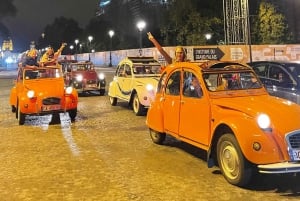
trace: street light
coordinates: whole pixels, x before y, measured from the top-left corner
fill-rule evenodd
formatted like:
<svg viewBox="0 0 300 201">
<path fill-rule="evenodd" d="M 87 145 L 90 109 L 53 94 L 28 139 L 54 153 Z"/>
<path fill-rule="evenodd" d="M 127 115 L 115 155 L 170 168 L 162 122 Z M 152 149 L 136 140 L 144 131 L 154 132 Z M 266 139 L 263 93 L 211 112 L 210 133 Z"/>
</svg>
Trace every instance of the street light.
<svg viewBox="0 0 300 201">
<path fill-rule="evenodd" d="M 212 38 L 212 34 L 208 33 L 206 35 L 205 33 L 206 43 L 207 45 L 208 43 L 208 41 Z"/>
<path fill-rule="evenodd" d="M 89 44 L 89 52 L 91 52 L 91 41 L 93 40 L 93 36 L 88 36 Z"/>
<path fill-rule="evenodd" d="M 112 49 L 112 38 L 114 35 L 114 31 L 112 30 L 111 29 L 108 33 L 110 37 L 110 60 L 109 67 L 112 67 L 112 57 L 111 53 Z"/>
<path fill-rule="evenodd" d="M 89 58 L 89 62 L 91 60 L 90 56 L 91 48 L 91 41 L 93 40 L 93 36 L 88 36 L 89 44 L 89 56 L 88 54 Z"/>
<path fill-rule="evenodd" d="M 76 40 L 74 41 L 76 45 L 76 51 L 75 51 L 77 54 L 77 48 L 79 41 L 78 39 L 74 39 Z"/>
<path fill-rule="evenodd" d="M 71 46 L 69 47 L 71 51 L 71 54 L 73 54 L 74 45 L 73 47 L 73 45 L 69 45 Z"/>
<path fill-rule="evenodd" d="M 77 60 L 77 58 L 78 46 L 79 40 L 78 39 L 74 39 L 76 40 L 74 41 L 76 46 L 75 49 L 75 60 Z"/>
<path fill-rule="evenodd" d="M 139 21 L 137 24 L 137 27 L 139 31 L 140 35 L 139 39 L 140 51 L 139 49 L 140 55 L 141 57 L 142 51 L 142 33 L 143 29 L 147 26 L 146 25 L 145 21 L 141 20 L 143 21 Z"/>
</svg>

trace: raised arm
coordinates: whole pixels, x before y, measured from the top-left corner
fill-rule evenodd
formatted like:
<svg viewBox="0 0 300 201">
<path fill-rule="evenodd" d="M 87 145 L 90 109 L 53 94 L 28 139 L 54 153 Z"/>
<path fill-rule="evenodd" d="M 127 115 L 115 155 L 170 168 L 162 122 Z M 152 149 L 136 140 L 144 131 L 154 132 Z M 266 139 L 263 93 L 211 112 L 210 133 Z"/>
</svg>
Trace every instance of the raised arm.
<svg viewBox="0 0 300 201">
<path fill-rule="evenodd" d="M 147 33 L 148 37 L 148 38 L 154 45 L 158 50 L 164 57 L 167 63 L 170 64 L 172 63 L 172 59 L 166 51 L 165 53 L 165 51 L 158 42 L 153 36 L 150 32 Z"/>
</svg>

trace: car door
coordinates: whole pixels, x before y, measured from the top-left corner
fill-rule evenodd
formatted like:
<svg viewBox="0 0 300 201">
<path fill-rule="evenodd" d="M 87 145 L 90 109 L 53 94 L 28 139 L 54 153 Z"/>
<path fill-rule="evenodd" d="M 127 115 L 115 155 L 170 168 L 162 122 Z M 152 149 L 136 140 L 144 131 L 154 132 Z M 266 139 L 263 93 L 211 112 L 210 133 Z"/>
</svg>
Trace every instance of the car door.
<svg viewBox="0 0 300 201">
<path fill-rule="evenodd" d="M 117 74 L 116 76 L 117 88 L 116 90 L 118 91 L 117 94 L 119 98 L 126 100 L 128 100 L 130 96 L 132 87 L 132 75 L 126 74 L 126 70 L 127 72 L 130 68 L 129 64 L 125 63 L 124 63 L 119 66 L 119 67 L 116 74 Z"/>
<path fill-rule="evenodd" d="M 201 78 L 198 77 L 196 73 L 188 69 L 184 68 L 183 73 L 183 84 L 181 96 L 179 117 L 179 133 L 180 137 L 186 138 L 201 144 L 208 145 L 208 142 L 210 130 L 210 121 L 209 123 L 210 111 L 209 102 L 207 96 L 204 92 L 205 87 L 204 82 L 201 82 Z"/>
<path fill-rule="evenodd" d="M 175 70 L 177 71 L 172 72 L 169 77 L 166 78 L 164 95 L 163 110 L 164 127 L 166 132 L 168 133 L 172 133 L 174 135 L 178 135 L 179 121 L 180 100 L 180 74 L 181 74 L 180 70 Z"/>
</svg>

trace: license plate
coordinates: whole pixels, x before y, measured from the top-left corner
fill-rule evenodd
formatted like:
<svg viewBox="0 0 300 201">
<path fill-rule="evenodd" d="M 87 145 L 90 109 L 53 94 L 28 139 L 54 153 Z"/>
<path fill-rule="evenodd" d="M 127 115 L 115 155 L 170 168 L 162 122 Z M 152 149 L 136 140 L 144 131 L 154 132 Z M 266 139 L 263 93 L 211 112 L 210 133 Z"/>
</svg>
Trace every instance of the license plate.
<svg viewBox="0 0 300 201">
<path fill-rule="evenodd" d="M 293 155 L 293 159 L 296 161 L 300 161 L 300 150 L 294 150 L 292 151 Z"/>
<path fill-rule="evenodd" d="M 42 111 L 46 111 L 59 110 L 61 109 L 61 106 L 59 105 L 43 105 L 42 107 Z"/>
</svg>

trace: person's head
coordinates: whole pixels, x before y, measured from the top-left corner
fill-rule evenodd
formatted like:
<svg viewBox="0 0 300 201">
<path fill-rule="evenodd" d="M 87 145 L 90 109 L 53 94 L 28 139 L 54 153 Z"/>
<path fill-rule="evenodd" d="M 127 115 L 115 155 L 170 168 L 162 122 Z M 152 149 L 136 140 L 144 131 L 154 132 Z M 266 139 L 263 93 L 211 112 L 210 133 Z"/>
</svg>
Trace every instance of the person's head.
<svg viewBox="0 0 300 201">
<path fill-rule="evenodd" d="M 175 50 L 175 58 L 176 62 L 181 62 L 185 60 L 186 58 L 186 54 L 184 48 L 181 46 L 177 46 Z"/>
<path fill-rule="evenodd" d="M 48 55 L 53 55 L 54 53 L 54 51 L 52 47 L 50 46 L 48 46 L 46 52 Z"/>
<path fill-rule="evenodd" d="M 37 50 L 33 48 L 34 49 L 30 49 L 27 54 L 28 57 L 32 58 L 36 58 L 38 54 Z"/>
</svg>

